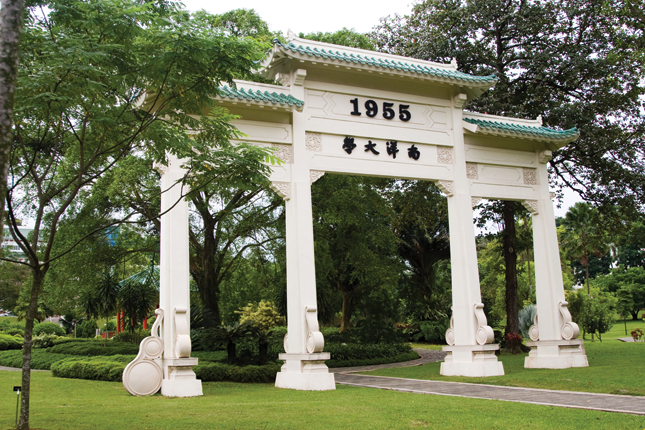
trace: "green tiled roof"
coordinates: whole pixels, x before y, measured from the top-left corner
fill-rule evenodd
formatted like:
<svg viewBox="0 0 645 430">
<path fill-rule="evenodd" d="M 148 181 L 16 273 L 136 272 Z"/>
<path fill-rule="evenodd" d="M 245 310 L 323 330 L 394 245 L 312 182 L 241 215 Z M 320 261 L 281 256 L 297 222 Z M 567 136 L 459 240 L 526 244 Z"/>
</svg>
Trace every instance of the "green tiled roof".
<svg viewBox="0 0 645 430">
<path fill-rule="evenodd" d="M 579 133 L 577 128 L 573 128 L 561 131 L 546 127 L 539 126 L 530 126 L 500 122 L 496 121 L 468 118 L 466 117 L 462 119 L 468 123 L 476 125 L 484 129 L 493 131 L 513 133 L 532 136 L 540 138 L 557 139 L 566 139 L 578 136 Z"/>
<path fill-rule="evenodd" d="M 227 86 L 219 88 L 221 98 L 226 98 L 252 101 L 256 101 L 276 104 L 303 107 L 304 102 L 290 95 L 281 94 L 274 92 L 263 91 L 257 90 L 240 88 L 234 89 Z"/>
<path fill-rule="evenodd" d="M 462 72 L 433 67 L 390 60 L 385 58 L 371 57 L 345 52 L 314 48 L 300 45 L 297 46 L 292 42 L 285 44 L 276 39 L 273 43 L 287 50 L 308 56 L 342 61 L 350 63 L 368 65 L 393 70 L 411 72 L 423 75 L 452 79 L 481 84 L 494 84 L 497 80 L 494 75 L 486 76 L 476 76 L 467 74 Z"/>
</svg>

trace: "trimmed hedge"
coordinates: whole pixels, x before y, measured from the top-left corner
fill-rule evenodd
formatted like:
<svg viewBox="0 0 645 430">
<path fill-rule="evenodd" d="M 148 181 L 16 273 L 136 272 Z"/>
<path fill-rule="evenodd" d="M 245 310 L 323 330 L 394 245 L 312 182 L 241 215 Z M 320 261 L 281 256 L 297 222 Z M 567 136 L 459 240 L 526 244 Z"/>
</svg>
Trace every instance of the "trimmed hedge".
<svg viewBox="0 0 645 430">
<path fill-rule="evenodd" d="M 228 381 L 246 383 L 268 383 L 275 382 L 276 373 L 280 371 L 281 365 L 273 363 L 260 366 L 252 365 L 240 367 L 221 363 L 208 363 L 196 366 L 194 370 L 198 378 L 205 382 L 218 381 Z"/>
<path fill-rule="evenodd" d="M 377 358 L 358 360 L 359 359 L 351 360 L 329 360 L 325 362 L 329 368 L 350 367 L 363 366 L 367 366 L 383 364 L 395 363 L 414 360 L 420 358 L 419 354 L 412 350 L 411 352 L 405 353 L 390 357 Z"/>
<path fill-rule="evenodd" d="M 220 351 L 191 351 L 191 357 L 197 357 L 201 363 L 201 361 L 219 362 L 223 362 L 227 360 L 227 352 L 224 350 Z"/>
<path fill-rule="evenodd" d="M 31 369 L 50 370 L 50 366 L 55 362 L 68 357 L 68 355 L 60 354 L 53 354 L 41 349 L 32 350 L 32 354 Z M 23 363 L 22 358 L 22 350 L 16 350 L 12 351 L 4 351 L 0 352 L 0 366 L 4 366 L 17 368 L 21 368 Z"/>
<path fill-rule="evenodd" d="M 56 344 L 52 347 L 48 348 L 48 352 L 62 354 L 81 356 L 104 356 L 137 354 L 139 350 L 139 345 L 137 344 L 125 343 L 108 341 L 107 346 L 103 346 L 103 342 L 99 341 L 85 341 L 83 342 L 69 342 Z"/>
<path fill-rule="evenodd" d="M 134 357 L 130 356 L 115 355 L 107 357 L 69 357 L 51 364 L 52 375 L 56 377 L 78 379 L 108 381 L 117 382 L 121 381 L 123 372 L 128 362 L 132 361 Z"/>
<path fill-rule="evenodd" d="M 348 343 L 326 343 L 323 351 L 331 353 L 332 361 L 362 360 L 388 358 L 412 352 L 412 349 L 409 345 L 401 343 L 389 344 L 370 344 Z"/>
<path fill-rule="evenodd" d="M 4 334 L 0 334 L 0 351 L 21 349 L 23 344 L 23 338 L 15 336 Z"/>
</svg>

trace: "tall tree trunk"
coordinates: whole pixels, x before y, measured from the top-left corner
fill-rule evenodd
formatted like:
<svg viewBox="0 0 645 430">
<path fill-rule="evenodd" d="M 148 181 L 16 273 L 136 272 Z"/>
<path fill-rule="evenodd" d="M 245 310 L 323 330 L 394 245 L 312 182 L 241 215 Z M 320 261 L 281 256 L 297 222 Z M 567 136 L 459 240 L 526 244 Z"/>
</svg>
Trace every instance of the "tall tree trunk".
<svg viewBox="0 0 645 430">
<path fill-rule="evenodd" d="M 585 271 L 586 281 L 588 293 L 589 298 L 590 296 L 590 288 L 589 269 L 589 262 L 588 258 L 586 258 Z"/>
<path fill-rule="evenodd" d="M 506 312 L 507 316 L 506 333 L 519 333 L 519 316 L 518 295 L 517 272 L 516 263 L 517 265 L 517 256 L 515 243 L 516 239 L 515 222 L 515 202 L 511 201 L 503 201 L 503 208 L 504 232 L 504 257 L 506 269 L 505 271 L 506 289 Z"/>
<path fill-rule="evenodd" d="M 198 252 L 197 258 L 199 261 L 198 267 L 201 269 L 193 271 L 193 277 L 197 285 L 203 305 L 208 312 L 204 319 L 205 326 L 209 327 L 219 325 L 222 323 L 219 307 L 219 285 L 216 267 L 217 246 L 214 235 L 215 224 L 209 221 L 206 216 L 203 216 L 204 224 L 204 244 Z"/>
<path fill-rule="evenodd" d="M 45 271 L 41 268 L 34 270 L 32 281 L 32 289 L 30 297 L 30 301 L 26 316 L 26 321 L 24 334 L 23 355 L 21 390 L 21 395 L 20 416 L 18 426 L 18 430 L 29 430 L 30 397 L 31 355 L 32 351 L 34 322 L 37 311 L 39 294 L 45 274 Z"/>
<path fill-rule="evenodd" d="M 2 0 L 0 12 L 0 244 L 3 240 L 5 212 L 5 197 L 7 193 L 7 177 L 9 165 L 9 158 L 12 139 L 13 109 L 19 61 L 19 49 L 25 4 L 25 0 Z"/>
<path fill-rule="evenodd" d="M 339 332 L 342 333 L 346 332 L 349 328 L 351 317 L 353 310 L 353 306 L 351 300 L 351 292 L 343 292 L 343 298 L 342 315 L 341 324 Z"/>
</svg>

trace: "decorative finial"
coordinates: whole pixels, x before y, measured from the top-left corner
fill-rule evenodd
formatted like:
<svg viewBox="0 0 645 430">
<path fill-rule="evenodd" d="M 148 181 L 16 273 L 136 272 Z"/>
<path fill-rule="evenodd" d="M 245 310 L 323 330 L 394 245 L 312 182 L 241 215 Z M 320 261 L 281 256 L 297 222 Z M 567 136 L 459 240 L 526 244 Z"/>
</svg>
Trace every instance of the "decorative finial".
<svg viewBox="0 0 645 430">
<path fill-rule="evenodd" d="M 287 36 L 287 40 L 290 41 L 296 38 L 296 36 L 294 32 L 290 29 L 288 29 Z"/>
<path fill-rule="evenodd" d="M 543 124 L 542 116 L 540 114 L 536 119 L 536 120 L 541 127 Z"/>
<path fill-rule="evenodd" d="M 457 69 L 458 65 L 456 58 L 457 57 L 453 57 L 450 64 Z"/>
</svg>

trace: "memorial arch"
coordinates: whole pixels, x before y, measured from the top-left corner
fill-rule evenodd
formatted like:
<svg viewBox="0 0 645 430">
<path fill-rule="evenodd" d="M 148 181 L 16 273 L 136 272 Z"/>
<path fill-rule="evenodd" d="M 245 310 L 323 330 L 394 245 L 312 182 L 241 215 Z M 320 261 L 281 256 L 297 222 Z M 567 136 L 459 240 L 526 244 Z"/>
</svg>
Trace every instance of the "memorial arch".
<svg viewBox="0 0 645 430">
<path fill-rule="evenodd" d="M 285 162 L 271 169 L 272 188 L 285 200 L 286 221 L 288 324 L 283 366 L 276 379 L 276 387 L 306 390 L 334 390 L 334 378 L 324 363 L 330 354 L 323 352 L 324 340 L 318 326 L 311 199 L 311 184 L 327 172 L 433 181 L 447 197 L 450 229 L 453 313 L 446 337 L 448 354 L 441 366 L 441 375 L 480 376 L 503 375 L 503 365 L 496 358 L 492 329 L 487 324 L 481 301 L 472 208 L 482 199 L 519 200 L 532 215 L 536 280 L 537 316 L 530 330 L 531 350 L 524 367 L 537 368 L 560 368 L 588 366 L 578 327 L 571 319 L 564 293 L 555 222 L 546 166 L 553 152 L 578 138 L 576 129 L 561 131 L 543 127 L 541 119 L 523 120 L 463 111 L 463 105 L 495 84 L 495 76 L 473 76 L 458 71 L 456 62 L 442 64 L 300 39 L 290 34 L 287 43 L 276 42 L 262 63 L 261 75 L 282 83 L 278 86 L 237 80 L 235 88 L 223 87 L 217 102 L 242 118 L 234 125 L 248 137 L 246 141 L 275 148 L 276 155 Z M 162 216 L 161 249 L 160 324 L 155 324 L 149 353 L 143 350 L 124 374 L 124 383 L 132 394 L 146 394 L 135 375 L 147 372 L 158 376 L 163 395 L 176 396 L 201 395 L 201 385 L 191 368 L 198 362 L 190 357 L 188 271 L 188 207 L 175 183 L 184 176 L 178 160 L 162 168 L 162 210 L 174 207 Z"/>
</svg>

